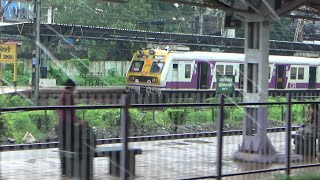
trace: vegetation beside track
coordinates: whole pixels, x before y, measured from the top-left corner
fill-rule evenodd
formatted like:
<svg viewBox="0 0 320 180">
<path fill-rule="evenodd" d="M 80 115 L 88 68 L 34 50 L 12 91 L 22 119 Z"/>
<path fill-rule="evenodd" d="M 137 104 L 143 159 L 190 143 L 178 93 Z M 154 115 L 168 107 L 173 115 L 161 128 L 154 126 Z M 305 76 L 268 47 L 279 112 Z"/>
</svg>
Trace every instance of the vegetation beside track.
<svg viewBox="0 0 320 180">
<path fill-rule="evenodd" d="M 179 133 L 191 133 L 215 131 L 218 111 L 217 107 L 189 107 L 184 108 L 144 109 L 130 109 L 130 136 L 153 135 L 159 135 Z M 38 142 L 52 140 L 56 137 L 55 128 L 57 121 L 57 116 L 56 111 L 49 111 L 12 112 L 2 113 L 0 116 L 0 129 L 1 133 L 4 137 L 16 139 L 16 143 L 21 143 L 24 135 L 28 132 L 32 134 Z M 120 136 L 120 109 L 102 109 L 98 110 L 77 110 L 77 116 L 89 122 L 91 126 L 95 127 L 99 138 L 111 138 Z M 224 130 L 230 130 L 241 129 L 242 125 L 243 111 L 243 107 L 225 107 L 224 115 L 225 119 L 224 126 Z M 268 127 L 280 127 L 285 125 L 285 106 L 277 105 L 273 105 L 268 107 Z M 0 107 L 6 107 L 27 106 L 32 105 L 30 101 L 26 100 L 19 96 L 14 96 L 4 95 L 0 97 Z M 307 114 L 308 105 L 293 105 L 292 109 L 293 125 L 299 125 L 303 123 Z M 285 98 L 270 98 L 269 101 L 274 102 L 285 101 Z M 208 101 L 214 102 L 214 99 L 209 99 Z M 229 99 L 231 102 L 235 100 Z"/>
<path fill-rule="evenodd" d="M 53 62 L 49 63 L 48 78 L 52 79 L 56 79 L 57 86 L 62 86 L 66 80 L 66 79 L 70 78 L 74 79 L 79 86 L 85 86 L 85 81 L 91 81 L 95 83 L 98 79 L 100 83 L 99 85 L 103 84 L 103 86 L 121 86 L 125 85 L 125 77 L 120 75 L 116 69 L 112 69 L 105 73 L 100 75 L 102 76 L 93 77 L 97 79 L 92 79 L 92 77 L 86 76 L 91 74 L 88 69 L 90 61 L 87 59 L 70 59 L 68 63 L 75 68 L 72 71 L 76 70 L 80 74 L 72 74 L 72 78 L 68 76 L 67 71 L 71 71 L 69 69 L 65 69 L 61 68 L 54 63 Z M 26 67 L 25 63 L 19 62 L 18 65 L 18 73 L 17 86 L 28 86 L 31 78 L 31 68 Z M 5 64 L 4 68 L 3 73 L 4 86 L 13 86 L 13 64 Z M 61 67 L 66 67 L 67 61 L 61 61 Z"/>
<path fill-rule="evenodd" d="M 284 175 L 280 174 L 282 175 L 277 175 L 275 176 L 275 180 L 319 180 L 320 178 L 320 174 L 318 173 L 302 173 L 298 174 L 289 176 Z"/>
</svg>

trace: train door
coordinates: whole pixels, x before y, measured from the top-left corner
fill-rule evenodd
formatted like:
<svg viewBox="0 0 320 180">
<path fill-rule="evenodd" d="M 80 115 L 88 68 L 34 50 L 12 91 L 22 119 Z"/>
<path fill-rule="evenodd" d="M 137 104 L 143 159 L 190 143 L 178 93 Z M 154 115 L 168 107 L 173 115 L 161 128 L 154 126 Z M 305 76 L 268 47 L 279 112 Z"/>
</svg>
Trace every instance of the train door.
<svg viewBox="0 0 320 180">
<path fill-rule="evenodd" d="M 238 87 L 239 89 L 243 89 L 244 83 L 244 64 L 240 64 L 239 67 L 239 82 Z"/>
<path fill-rule="evenodd" d="M 286 66 L 284 65 L 276 65 L 276 89 L 284 89 L 285 87 L 285 70 Z"/>
<path fill-rule="evenodd" d="M 206 62 L 201 62 L 197 64 L 198 78 L 197 89 L 208 89 L 209 87 L 209 77 L 208 79 L 209 73 L 209 64 Z"/>
<path fill-rule="evenodd" d="M 308 87 L 309 89 L 313 89 L 316 88 L 316 75 L 317 67 L 309 67 L 309 83 Z"/>
<path fill-rule="evenodd" d="M 178 62 L 174 62 L 172 68 L 172 88 L 174 89 L 178 89 L 179 87 L 178 82 L 179 84 L 179 66 Z"/>
</svg>

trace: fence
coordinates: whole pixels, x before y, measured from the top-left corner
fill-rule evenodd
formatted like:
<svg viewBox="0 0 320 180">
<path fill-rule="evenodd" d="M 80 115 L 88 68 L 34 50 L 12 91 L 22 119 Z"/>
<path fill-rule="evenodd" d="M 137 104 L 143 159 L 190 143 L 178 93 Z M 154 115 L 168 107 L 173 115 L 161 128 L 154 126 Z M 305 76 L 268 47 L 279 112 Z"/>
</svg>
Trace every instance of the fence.
<svg viewBox="0 0 320 180">
<path fill-rule="evenodd" d="M 92 73 L 101 73 L 104 75 L 109 75 L 107 74 L 111 71 L 116 71 L 120 76 L 124 76 L 128 69 L 130 64 L 130 61 L 90 61 L 89 67 L 89 72 Z M 77 67 L 73 64 L 69 62 L 71 61 L 65 60 L 58 60 L 60 61 L 52 62 L 51 62 L 53 66 L 57 65 L 54 63 L 59 63 L 65 67 L 71 74 L 80 75 L 80 73 L 77 69 Z M 19 59 L 19 62 L 24 64 L 23 68 L 24 67 L 30 67 L 31 69 L 31 60 L 29 59 Z"/>
<path fill-rule="evenodd" d="M 295 106 L 313 104 L 319 102 L 292 102 L 291 97 L 287 96 L 287 102 L 251 103 L 224 103 L 224 96 L 219 96 L 219 103 L 199 104 L 129 104 L 127 96 L 123 95 L 121 104 L 104 106 L 75 106 L 27 107 L 0 108 L 0 112 L 5 116 L 14 112 L 64 110 L 69 109 L 77 109 L 81 115 L 84 111 L 100 116 L 111 117 L 112 114 L 118 114 L 117 120 L 105 121 L 105 125 L 119 124 L 121 128 L 117 130 L 117 138 L 103 139 L 98 139 L 99 147 L 121 147 L 121 159 L 118 163 L 120 170 L 119 174 L 122 179 L 126 179 L 135 172 L 135 179 L 207 179 L 212 178 L 221 179 L 221 177 L 252 179 L 272 179 L 280 171 L 284 171 L 286 175 L 299 173 L 298 169 L 304 168 L 303 172 L 309 170 L 305 168 L 318 169 L 319 164 L 315 156 L 304 156 L 303 160 L 291 162 L 292 146 L 291 132 L 298 128 L 293 127 L 291 121 L 294 117 Z M 251 105 L 263 105 L 285 107 L 279 109 L 286 112 L 285 117 L 286 121 L 282 127 L 268 129 L 268 136 L 278 152 L 283 154 L 283 163 L 247 163 L 233 160 L 233 155 L 238 149 L 241 139 L 242 131 L 225 126 L 230 119 L 226 113 L 227 108 L 236 107 L 240 108 Z M 43 142 L 34 144 L 4 145 L 0 146 L 1 158 L 1 179 L 9 179 L 26 178 L 39 179 L 49 177 L 60 177 L 58 154 L 56 149 L 51 149 L 58 146 L 58 142 Z M 205 114 L 206 119 L 213 120 L 208 125 L 208 130 L 203 127 L 196 129 L 197 125 L 192 127 L 182 126 L 179 118 L 179 111 L 171 111 L 171 117 L 167 116 L 170 120 L 171 126 L 167 128 L 173 130 L 163 134 L 138 136 L 135 132 L 139 126 L 145 127 L 144 118 L 152 116 L 154 123 L 165 123 L 160 119 L 164 108 L 179 108 L 194 108 L 198 114 Z M 94 159 L 94 177 L 113 178 L 107 173 L 112 171 L 112 163 L 118 164 L 116 158 L 98 157 Z M 142 154 L 136 156 L 134 167 L 132 171 L 132 155 L 126 151 L 135 148 L 142 149 Z M 184 121 L 190 121 L 191 114 L 187 117 L 183 116 Z M 208 109 L 216 109 L 210 114 L 203 110 Z M 195 132 L 188 132 L 187 128 L 194 129 Z M 131 113 L 139 108 L 138 114 Z M 34 149 L 31 151 L 15 151 L 13 150 L 26 150 Z M 21 164 L 14 167 L 13 164 Z M 105 113 L 99 114 L 100 110 Z M 148 114 L 149 109 L 153 111 Z M 111 109 L 118 109 L 112 112 Z M 44 171 L 49 166 L 49 170 Z"/>
</svg>

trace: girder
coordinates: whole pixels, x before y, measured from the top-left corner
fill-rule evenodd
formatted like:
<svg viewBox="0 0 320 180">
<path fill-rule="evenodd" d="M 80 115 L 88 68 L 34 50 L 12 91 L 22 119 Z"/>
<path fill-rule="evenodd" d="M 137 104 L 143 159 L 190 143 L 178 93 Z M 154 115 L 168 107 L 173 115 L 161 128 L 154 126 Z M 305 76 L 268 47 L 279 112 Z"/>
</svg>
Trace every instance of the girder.
<svg viewBox="0 0 320 180">
<path fill-rule="evenodd" d="M 212 47 L 224 49 L 243 49 L 244 45 L 244 38 L 227 38 L 222 36 L 202 35 L 194 34 L 172 33 L 160 32 L 144 31 L 125 29 L 121 29 L 101 27 L 84 26 L 78 25 L 54 24 L 41 24 L 41 31 L 40 33 L 41 37 L 55 37 L 60 38 L 72 37 L 82 39 L 104 40 L 109 41 L 120 41 L 153 43 L 166 44 L 166 43 L 175 44 L 195 46 Z M 270 41 L 270 48 L 272 51 L 285 52 L 320 52 L 320 45 L 300 43 L 298 42 L 276 41 Z M 32 37 L 32 30 L 33 28 L 32 23 L 23 23 L 19 24 L 15 24 L 4 26 L 2 26 L 1 30 L 3 34 L 16 35 L 22 35 Z"/>
</svg>

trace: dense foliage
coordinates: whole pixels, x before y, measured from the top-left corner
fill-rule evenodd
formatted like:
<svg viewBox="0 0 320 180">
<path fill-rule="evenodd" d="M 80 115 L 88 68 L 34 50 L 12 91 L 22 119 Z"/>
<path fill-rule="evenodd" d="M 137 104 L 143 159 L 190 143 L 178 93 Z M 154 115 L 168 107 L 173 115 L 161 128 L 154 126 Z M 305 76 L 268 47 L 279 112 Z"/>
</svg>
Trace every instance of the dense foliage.
<svg viewBox="0 0 320 180">
<path fill-rule="evenodd" d="M 30 72 L 25 66 L 26 65 L 22 63 L 18 63 L 18 74 L 17 85 L 20 86 L 24 86 L 28 84 L 31 77 L 31 73 Z M 3 75 L 2 80 L 3 78 L 4 84 L 2 85 L 8 86 L 9 84 L 9 86 L 13 85 L 13 81 L 14 71 L 13 64 L 5 64 L 5 68 L 3 71 Z"/>
<path fill-rule="evenodd" d="M 166 3 L 155 0 L 131 0 L 126 3 L 121 4 L 115 3 L 100 3 L 96 1 L 88 0 L 43 0 L 43 6 L 51 6 L 55 8 L 55 19 L 56 23 L 85 25 L 103 27 L 133 29 L 143 29 L 155 31 L 184 32 L 188 32 L 188 25 L 190 21 L 190 16 L 197 12 L 194 7 L 184 5 L 176 6 L 172 3 Z"/>
</svg>

